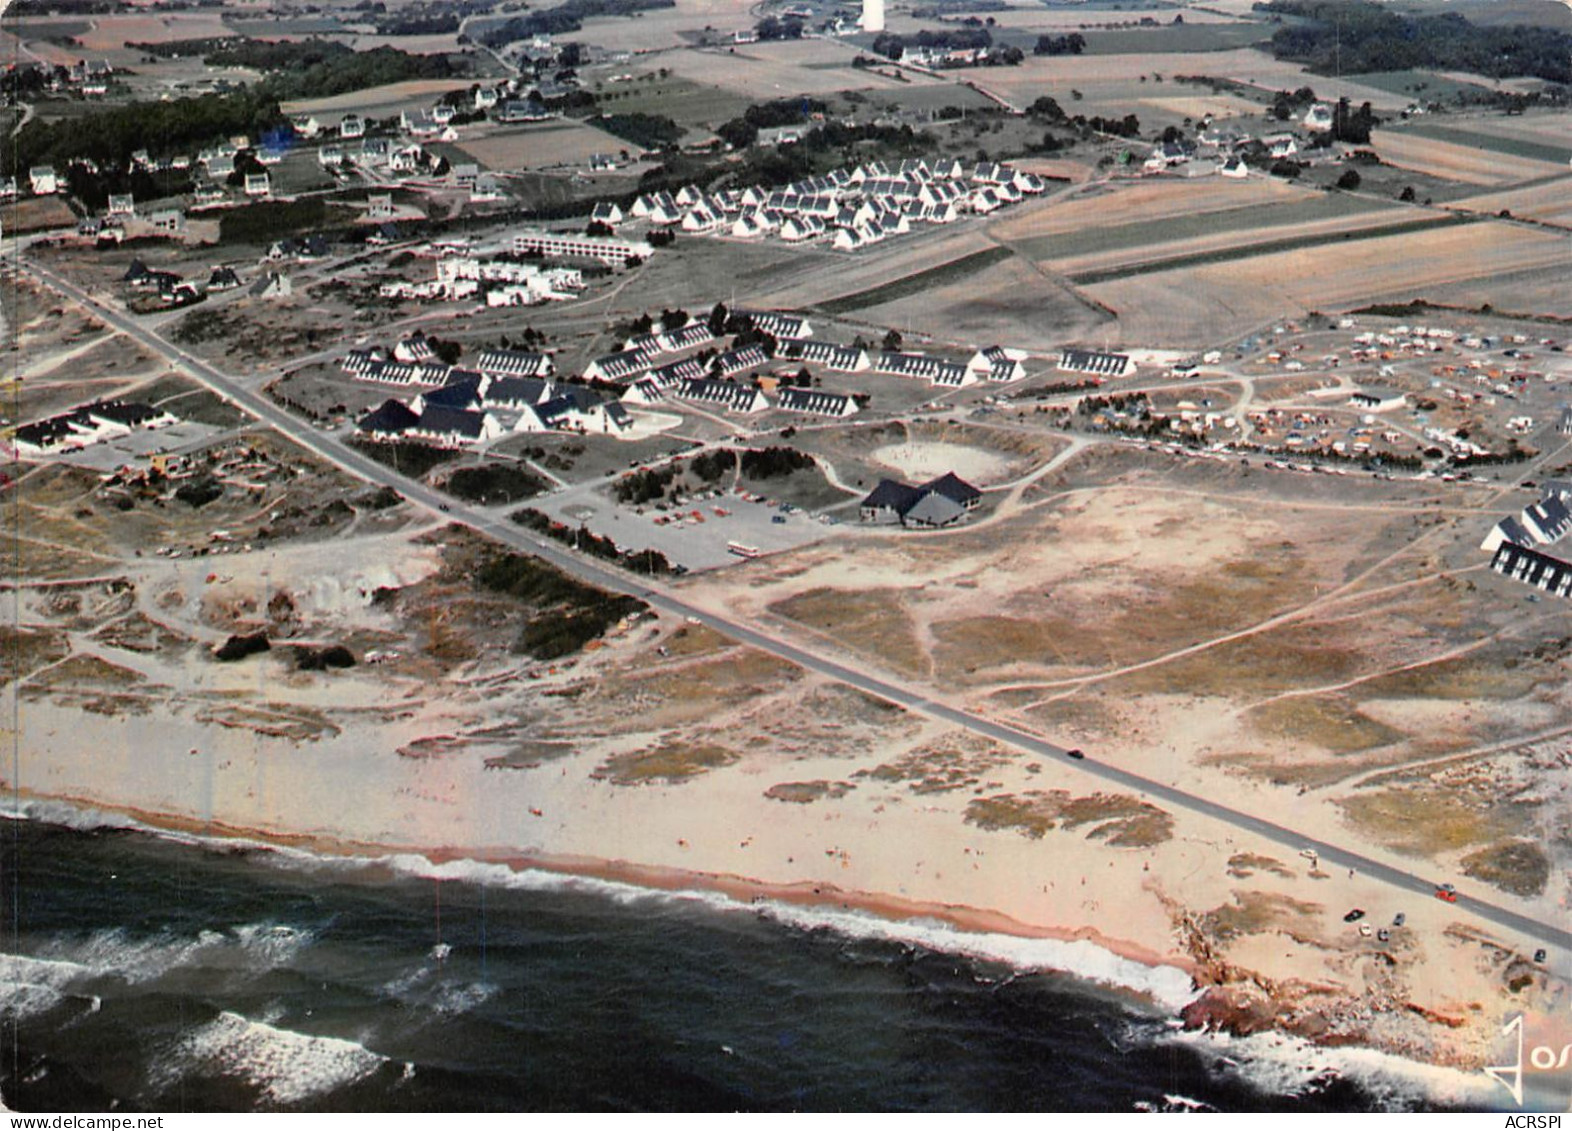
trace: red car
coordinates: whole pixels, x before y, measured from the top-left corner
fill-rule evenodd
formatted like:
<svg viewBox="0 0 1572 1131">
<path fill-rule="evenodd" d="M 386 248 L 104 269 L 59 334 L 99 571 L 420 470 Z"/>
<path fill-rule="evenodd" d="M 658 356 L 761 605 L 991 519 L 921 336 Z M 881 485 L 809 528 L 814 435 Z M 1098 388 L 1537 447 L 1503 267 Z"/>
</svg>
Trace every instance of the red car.
<svg viewBox="0 0 1572 1131">
<path fill-rule="evenodd" d="M 1458 897 L 1455 889 L 1451 884 L 1446 884 L 1438 887 L 1435 893 L 1435 897 L 1449 903 L 1456 903 Z"/>
</svg>

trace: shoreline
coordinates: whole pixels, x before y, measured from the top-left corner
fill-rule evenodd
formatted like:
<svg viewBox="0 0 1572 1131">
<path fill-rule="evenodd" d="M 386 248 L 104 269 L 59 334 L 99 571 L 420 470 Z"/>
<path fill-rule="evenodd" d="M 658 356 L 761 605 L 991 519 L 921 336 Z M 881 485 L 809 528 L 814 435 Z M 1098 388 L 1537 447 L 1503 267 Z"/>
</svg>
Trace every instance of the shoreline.
<svg viewBox="0 0 1572 1131">
<path fill-rule="evenodd" d="M 1199 966 L 1191 956 L 1175 950 L 1164 953 L 1135 941 L 1110 937 L 1089 926 L 1069 927 L 1028 923 L 996 910 L 843 888 L 825 881 L 768 882 L 745 876 L 578 855 L 522 852 L 504 847 L 467 849 L 354 841 L 322 834 L 269 831 L 125 806 L 98 803 L 85 798 L 46 794 L 11 788 L 11 818 L 60 824 L 43 815 L 26 812 L 29 804 L 62 805 L 78 813 L 92 812 L 129 818 L 132 831 L 190 836 L 222 848 L 223 841 L 275 851 L 283 848 L 326 859 L 358 860 L 369 864 L 399 856 L 418 856 L 436 867 L 462 862 L 505 867 L 514 873 L 535 870 L 556 875 L 623 884 L 653 892 L 692 892 L 720 894 L 744 907 L 766 901 L 788 906 L 861 912 L 890 923 L 940 923 L 962 935 L 995 935 L 1016 939 L 1086 944 L 1153 971 L 1177 970 L 1190 980 L 1192 993 L 1200 993 Z M 1106 984 L 1071 968 L 1057 971 L 1102 985 Z M 1152 994 L 1130 985 L 1121 989 L 1155 1001 Z"/>
</svg>

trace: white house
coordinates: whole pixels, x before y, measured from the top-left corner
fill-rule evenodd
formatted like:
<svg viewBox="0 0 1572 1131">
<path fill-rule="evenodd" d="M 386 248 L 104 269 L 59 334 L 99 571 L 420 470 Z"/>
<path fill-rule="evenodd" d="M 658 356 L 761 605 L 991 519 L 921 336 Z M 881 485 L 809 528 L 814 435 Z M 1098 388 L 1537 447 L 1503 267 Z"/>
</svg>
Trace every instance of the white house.
<svg viewBox="0 0 1572 1131">
<path fill-rule="evenodd" d="M 29 175 L 31 191 L 36 195 L 47 195 L 57 193 L 59 188 L 58 179 L 55 169 L 51 166 L 38 166 L 30 168 Z"/>
</svg>

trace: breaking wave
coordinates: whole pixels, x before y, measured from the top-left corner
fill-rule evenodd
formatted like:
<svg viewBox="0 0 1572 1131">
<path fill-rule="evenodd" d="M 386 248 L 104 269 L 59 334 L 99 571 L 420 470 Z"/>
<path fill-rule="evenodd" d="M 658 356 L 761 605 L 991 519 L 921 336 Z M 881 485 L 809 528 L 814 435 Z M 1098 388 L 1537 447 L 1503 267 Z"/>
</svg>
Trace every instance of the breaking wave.
<svg viewBox="0 0 1572 1131">
<path fill-rule="evenodd" d="M 1163 1008 L 1178 1011 L 1197 995 L 1189 974 L 1173 966 L 1149 966 L 1123 957 L 1086 940 L 1065 941 L 966 931 L 933 919 L 891 920 L 868 912 L 767 900 L 749 904 L 713 891 L 652 889 L 615 881 L 559 874 L 536 869 L 515 870 L 501 864 L 461 860 L 434 863 L 418 855 L 396 855 L 384 862 L 406 875 L 539 891 L 567 890 L 598 894 L 624 905 L 642 902 L 699 905 L 723 912 L 756 914 L 802 931 L 827 929 L 849 938 L 889 942 L 1003 964 L 1021 972 L 1055 971 L 1147 997 Z"/>
<path fill-rule="evenodd" d="M 156 1089 L 163 1090 L 191 1073 L 217 1073 L 252 1084 L 269 1103 L 286 1106 L 363 1080 L 388 1061 L 355 1041 L 300 1033 L 226 1011 L 180 1039 L 164 1060 L 164 1066 L 154 1083 Z"/>
<path fill-rule="evenodd" d="M 1319 1093 L 1338 1080 L 1349 1081 L 1370 1097 L 1375 1107 L 1400 1111 L 1434 1106 L 1487 1110 L 1500 1107 L 1506 1094 L 1496 1082 L 1479 1073 L 1427 1064 L 1361 1046 L 1322 1047 L 1298 1037 L 1273 1032 L 1238 1036 L 1216 1032 L 1170 1031 L 1157 1041 L 1188 1046 L 1209 1062 L 1213 1071 L 1269 1095 L 1304 1097 Z"/>
</svg>

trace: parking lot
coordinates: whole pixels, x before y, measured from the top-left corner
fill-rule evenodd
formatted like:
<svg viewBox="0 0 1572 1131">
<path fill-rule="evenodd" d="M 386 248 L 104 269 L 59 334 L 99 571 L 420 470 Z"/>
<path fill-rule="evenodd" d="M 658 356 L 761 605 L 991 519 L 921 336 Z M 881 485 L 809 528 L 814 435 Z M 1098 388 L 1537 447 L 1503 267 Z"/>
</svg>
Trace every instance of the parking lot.
<svg viewBox="0 0 1572 1131">
<path fill-rule="evenodd" d="M 732 492 L 712 492 L 689 499 L 679 507 L 669 504 L 636 507 L 614 503 L 599 484 L 579 486 L 533 500 L 531 506 L 570 526 L 583 526 L 633 551 L 653 548 L 666 556 L 673 566 L 683 566 L 692 571 L 715 568 L 740 561 L 743 555 L 728 549 L 732 543 L 765 555 L 815 542 L 831 529 L 831 524 L 798 509 L 757 496 L 750 499 Z"/>
<path fill-rule="evenodd" d="M 123 467 L 141 465 L 149 455 L 160 453 L 178 453 L 203 448 L 228 430 L 216 426 L 190 421 L 183 421 L 164 428 L 136 431 L 124 436 L 96 443 L 80 449 L 51 455 L 52 459 L 105 474 L 112 473 Z"/>
</svg>

